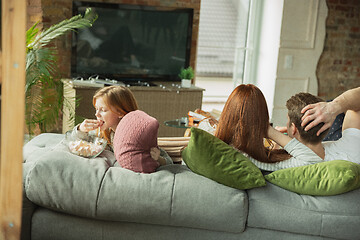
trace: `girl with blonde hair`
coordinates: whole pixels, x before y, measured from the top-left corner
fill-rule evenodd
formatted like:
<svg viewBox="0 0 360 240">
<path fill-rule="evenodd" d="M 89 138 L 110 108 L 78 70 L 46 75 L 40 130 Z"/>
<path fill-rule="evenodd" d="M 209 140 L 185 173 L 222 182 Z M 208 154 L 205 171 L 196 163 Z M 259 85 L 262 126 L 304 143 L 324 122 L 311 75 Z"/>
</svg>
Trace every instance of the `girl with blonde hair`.
<svg viewBox="0 0 360 240">
<path fill-rule="evenodd" d="M 95 115 L 97 119 L 86 119 L 79 125 L 75 126 L 73 133 L 80 137 L 90 132 L 106 139 L 110 147 L 112 148 L 112 139 L 117 126 L 121 119 L 128 113 L 132 111 L 138 110 L 138 105 L 136 100 L 132 92 L 128 88 L 121 86 L 110 86 L 99 89 L 94 95 L 93 98 L 93 105 L 96 110 Z"/>
<path fill-rule="evenodd" d="M 75 127 L 72 132 L 72 135 L 80 138 L 86 138 L 87 135 L 96 135 L 107 140 L 110 150 L 114 151 L 113 141 L 116 129 L 122 118 L 129 113 L 138 110 L 138 104 L 133 94 L 129 88 L 121 86 L 109 86 L 100 89 L 93 95 L 93 105 L 96 110 L 95 115 L 97 119 L 86 119 L 80 124 Z M 160 149 L 152 148 L 150 153 L 152 158 L 157 161 L 162 165 L 172 162 L 169 156 Z"/>
</svg>

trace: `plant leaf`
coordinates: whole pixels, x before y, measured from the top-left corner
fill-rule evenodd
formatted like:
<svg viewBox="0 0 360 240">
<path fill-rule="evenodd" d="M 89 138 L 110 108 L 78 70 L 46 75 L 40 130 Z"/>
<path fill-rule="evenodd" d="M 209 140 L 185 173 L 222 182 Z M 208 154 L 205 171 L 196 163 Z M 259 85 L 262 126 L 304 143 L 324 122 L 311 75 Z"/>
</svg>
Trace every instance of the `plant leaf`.
<svg viewBox="0 0 360 240">
<path fill-rule="evenodd" d="M 81 14 L 80 14 L 73 17 L 69 19 L 64 20 L 61 22 L 52 26 L 46 30 L 37 35 L 35 41 L 28 45 L 28 48 L 36 48 L 41 47 L 46 45 L 52 40 L 59 36 L 64 34 L 68 31 L 70 30 L 74 30 L 80 28 L 91 27 L 93 23 L 97 18 L 97 14 L 93 13 L 90 8 L 87 8 L 83 18 Z"/>
<path fill-rule="evenodd" d="M 70 30 L 74 30 L 78 28 L 90 27 L 97 18 L 96 14 L 92 13 L 91 9 L 86 9 L 84 16 L 78 15 L 54 25 L 41 33 L 36 27 L 38 23 L 34 24 L 26 33 L 26 73 L 25 96 L 26 105 L 25 106 L 25 118 L 28 132 L 31 136 L 35 129 L 38 134 L 38 128 L 42 132 L 46 132 L 59 126 L 59 118 L 64 100 L 63 93 L 63 87 L 59 75 L 57 63 L 57 53 L 55 48 L 45 47 L 50 41 Z"/>
</svg>

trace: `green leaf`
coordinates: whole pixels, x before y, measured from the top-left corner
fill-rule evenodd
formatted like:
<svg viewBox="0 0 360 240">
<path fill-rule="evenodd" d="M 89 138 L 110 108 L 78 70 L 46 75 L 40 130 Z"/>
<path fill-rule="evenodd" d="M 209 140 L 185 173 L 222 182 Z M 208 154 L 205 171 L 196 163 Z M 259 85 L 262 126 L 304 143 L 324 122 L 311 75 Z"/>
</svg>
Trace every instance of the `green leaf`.
<svg viewBox="0 0 360 240">
<path fill-rule="evenodd" d="M 90 8 L 87 8 L 83 18 L 81 14 L 80 14 L 52 26 L 46 30 L 37 35 L 34 41 L 28 45 L 26 46 L 29 48 L 35 48 L 42 47 L 46 45 L 52 40 L 64 34 L 70 30 L 74 30 L 80 28 L 91 27 L 93 23 L 97 18 L 97 14 L 93 13 Z"/>
<path fill-rule="evenodd" d="M 38 22 L 34 24 L 31 28 L 27 30 L 26 35 L 26 46 L 30 45 L 34 40 L 36 35 L 37 35 L 39 31 L 40 30 L 35 27 L 38 25 Z M 29 50 L 31 49 L 27 49 L 27 53 Z"/>
<path fill-rule="evenodd" d="M 182 67 L 179 75 L 180 79 L 189 79 L 189 80 L 193 79 L 194 75 L 194 72 L 192 68 L 193 67 L 189 67 L 185 69 L 183 68 Z"/>
<path fill-rule="evenodd" d="M 57 53 L 56 48 L 46 46 L 54 39 L 70 31 L 80 28 L 91 27 L 93 23 L 97 18 L 97 15 L 88 8 L 83 16 L 80 14 L 69 19 L 56 24 L 41 32 L 37 28 L 38 23 L 34 24 L 26 33 L 26 76 L 25 93 L 26 101 L 25 118 L 29 135 L 33 133 L 37 125 L 43 133 L 49 131 L 59 126 L 59 114 L 61 113 L 64 101 L 63 94 L 63 87 L 60 80 L 57 61 Z"/>
</svg>

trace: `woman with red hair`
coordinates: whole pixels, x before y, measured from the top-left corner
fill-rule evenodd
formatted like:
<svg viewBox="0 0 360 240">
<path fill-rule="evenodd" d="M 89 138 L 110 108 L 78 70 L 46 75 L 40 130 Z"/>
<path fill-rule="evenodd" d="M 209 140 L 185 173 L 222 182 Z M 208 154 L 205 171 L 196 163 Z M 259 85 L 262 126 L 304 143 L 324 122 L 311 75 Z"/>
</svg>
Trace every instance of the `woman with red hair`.
<svg viewBox="0 0 360 240">
<path fill-rule="evenodd" d="M 270 124 L 268 110 L 265 98 L 260 89 L 251 84 L 242 84 L 235 88 L 229 97 L 225 105 L 216 130 L 214 135 L 226 143 L 231 145 L 236 149 L 248 155 L 253 163 L 263 170 L 272 171 L 289 167 L 300 166 L 321 162 L 323 160 L 301 143 L 296 141 L 274 129 Z M 279 145 L 284 146 L 284 149 L 271 149 L 264 146 L 264 142 L 266 138 L 273 139 L 280 139 Z"/>
</svg>

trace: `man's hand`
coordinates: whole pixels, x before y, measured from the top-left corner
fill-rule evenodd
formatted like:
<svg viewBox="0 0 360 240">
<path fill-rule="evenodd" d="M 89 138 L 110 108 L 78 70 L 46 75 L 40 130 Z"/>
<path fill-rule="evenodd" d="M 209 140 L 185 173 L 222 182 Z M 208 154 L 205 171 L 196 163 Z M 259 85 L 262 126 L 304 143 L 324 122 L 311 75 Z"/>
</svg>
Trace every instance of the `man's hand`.
<svg viewBox="0 0 360 240">
<path fill-rule="evenodd" d="M 329 128 L 330 128 L 336 117 L 338 113 L 337 113 L 340 106 L 337 106 L 337 104 L 332 102 L 318 102 L 320 103 L 311 104 L 306 106 L 302 109 L 301 113 L 305 113 L 303 116 L 301 120 L 302 120 L 301 126 L 306 126 L 304 130 L 307 131 L 309 130 L 320 123 L 324 122 L 324 124 L 319 130 L 317 133 L 317 137 L 318 136 L 324 131 Z"/>
</svg>

